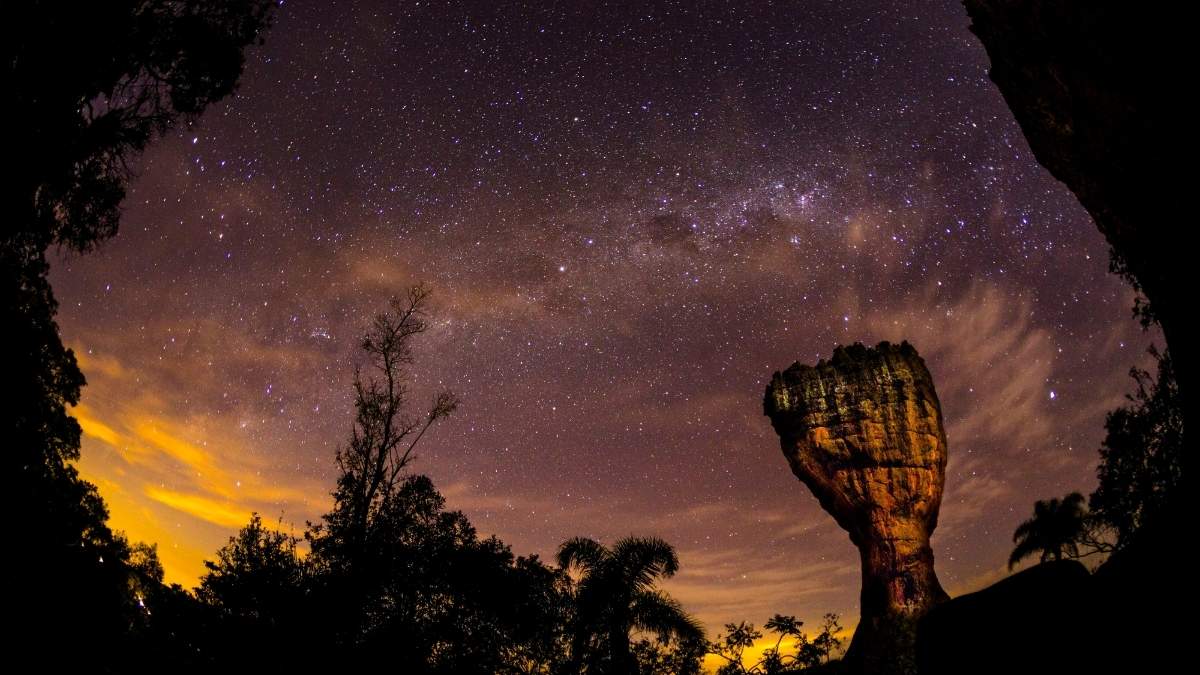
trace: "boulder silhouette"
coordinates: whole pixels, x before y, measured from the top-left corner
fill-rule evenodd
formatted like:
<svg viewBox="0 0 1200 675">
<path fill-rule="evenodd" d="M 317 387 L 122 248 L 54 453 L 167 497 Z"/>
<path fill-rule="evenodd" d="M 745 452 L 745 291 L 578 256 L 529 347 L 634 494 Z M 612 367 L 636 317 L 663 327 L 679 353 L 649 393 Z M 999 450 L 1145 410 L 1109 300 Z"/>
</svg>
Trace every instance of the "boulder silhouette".
<svg viewBox="0 0 1200 675">
<path fill-rule="evenodd" d="M 1091 627 L 1088 620 L 1093 585 L 1088 570 L 1076 560 L 1061 560 L 1036 565 L 1002 580 L 980 591 L 957 597 L 932 609 L 920 622 L 917 643 L 918 664 L 920 675 L 1035 672 L 1058 673 L 1083 672 L 1078 669 L 1095 654 L 1084 647 L 1090 640 Z"/>
</svg>

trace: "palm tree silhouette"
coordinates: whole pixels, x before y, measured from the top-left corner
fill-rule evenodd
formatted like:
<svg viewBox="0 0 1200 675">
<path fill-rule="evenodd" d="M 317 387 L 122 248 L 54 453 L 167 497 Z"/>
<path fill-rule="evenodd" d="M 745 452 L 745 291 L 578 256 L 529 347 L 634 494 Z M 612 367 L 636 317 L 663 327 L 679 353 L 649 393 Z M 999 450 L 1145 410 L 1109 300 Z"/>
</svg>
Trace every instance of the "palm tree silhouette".
<svg viewBox="0 0 1200 675">
<path fill-rule="evenodd" d="M 1040 552 L 1041 563 L 1049 559 L 1060 560 L 1066 555 L 1078 556 L 1078 542 L 1086 533 L 1087 515 L 1084 496 L 1075 491 L 1062 499 L 1039 500 L 1035 504 L 1033 517 L 1021 523 L 1014 532 L 1013 540 L 1016 545 L 1009 559 L 1010 569 L 1023 559 Z"/>
<path fill-rule="evenodd" d="M 618 540 L 609 548 L 591 539 L 578 537 L 562 543 L 557 558 L 559 566 L 565 569 L 575 568 L 580 574 L 576 592 L 577 617 L 574 624 L 570 673 L 581 672 L 586 663 L 589 673 L 603 673 L 607 675 L 636 675 L 638 667 L 630 645 L 629 632 L 634 629 L 650 632 L 664 639 L 675 638 L 683 642 L 702 644 L 704 639 L 703 629 L 676 601 L 654 587 L 655 579 L 672 577 L 678 570 L 680 564 L 672 546 L 659 538 L 628 537 Z"/>
</svg>

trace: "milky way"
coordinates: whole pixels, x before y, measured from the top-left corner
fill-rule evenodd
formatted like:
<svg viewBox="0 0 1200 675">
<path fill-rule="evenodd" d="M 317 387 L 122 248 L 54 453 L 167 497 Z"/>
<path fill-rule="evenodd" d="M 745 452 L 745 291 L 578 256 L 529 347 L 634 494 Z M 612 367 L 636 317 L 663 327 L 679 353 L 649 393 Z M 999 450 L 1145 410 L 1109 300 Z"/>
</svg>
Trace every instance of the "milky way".
<svg viewBox="0 0 1200 675">
<path fill-rule="evenodd" d="M 252 49 L 239 94 L 153 146 L 140 163 L 118 237 L 94 255 L 59 259 L 54 274 L 64 339 L 78 351 L 89 382 L 77 414 L 85 428 L 82 471 L 100 486 L 117 528 L 158 545 L 170 579 L 192 585 L 215 550 L 255 510 L 299 531 L 328 507 L 336 447 L 350 432 L 356 339 L 391 295 L 420 280 L 435 288 L 435 322 L 419 344 L 411 391 L 418 405 L 440 387 L 456 390 L 464 404 L 421 448 L 416 465 L 485 533 L 496 533 L 518 552 L 548 555 L 568 536 L 660 535 L 677 546 L 683 571 L 666 587 L 711 627 L 787 612 L 811 621 L 827 610 L 857 616 L 858 562 L 854 547 L 788 469 L 760 403 L 774 370 L 829 355 L 835 343 L 909 339 L 926 358 L 942 398 L 950 445 L 946 498 L 933 544 L 940 576 L 951 594 L 975 588 L 1003 573 L 1013 529 L 1038 499 L 1091 488 L 1104 411 L 1117 405 L 1152 338 L 1131 319 L 1133 292 L 1108 272 L 1105 243 L 1073 196 L 1039 166 L 986 72 L 987 58 L 956 2 L 872 5 L 838 2 L 607 4 L 287 3 L 263 46 Z"/>
</svg>

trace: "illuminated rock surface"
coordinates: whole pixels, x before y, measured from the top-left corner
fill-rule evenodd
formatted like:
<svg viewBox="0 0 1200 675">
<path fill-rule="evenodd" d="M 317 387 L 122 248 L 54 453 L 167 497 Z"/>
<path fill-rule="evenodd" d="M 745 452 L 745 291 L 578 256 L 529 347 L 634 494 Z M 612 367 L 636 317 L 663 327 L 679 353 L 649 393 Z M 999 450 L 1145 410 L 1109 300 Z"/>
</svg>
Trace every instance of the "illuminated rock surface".
<svg viewBox="0 0 1200 675">
<path fill-rule="evenodd" d="M 813 366 L 798 364 L 774 375 L 764 398 L 764 409 L 780 437 L 782 449 L 793 471 L 848 534 L 860 551 L 862 563 L 861 618 L 847 655 L 848 662 L 867 672 L 893 672 L 910 670 L 914 624 L 931 606 L 948 598 L 934 572 L 930 537 L 936 525 L 943 492 L 947 447 L 940 406 L 929 371 L 915 349 L 906 342 L 897 346 L 885 342 L 872 349 L 859 344 L 835 349 L 832 359 Z"/>
</svg>

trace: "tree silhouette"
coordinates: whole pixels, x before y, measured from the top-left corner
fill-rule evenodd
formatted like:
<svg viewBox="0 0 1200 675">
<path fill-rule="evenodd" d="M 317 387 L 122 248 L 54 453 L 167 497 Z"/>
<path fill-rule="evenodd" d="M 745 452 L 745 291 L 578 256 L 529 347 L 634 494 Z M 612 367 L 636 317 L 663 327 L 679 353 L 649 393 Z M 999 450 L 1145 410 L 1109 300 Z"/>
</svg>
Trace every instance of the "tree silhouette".
<svg viewBox="0 0 1200 675">
<path fill-rule="evenodd" d="M 370 533 L 363 545 L 322 530 L 313 535 L 314 594 L 313 621 L 322 628 L 314 632 L 333 642 L 330 654 L 324 657 L 333 668 L 386 662 L 403 672 L 444 673 L 508 673 L 547 672 L 561 661 L 568 597 L 565 577 L 541 564 L 536 558 L 514 558 L 509 548 L 495 538 L 481 539 L 462 512 L 445 510 L 445 501 L 426 476 L 406 475 L 395 485 L 372 516 Z M 338 547 L 353 544 L 354 548 L 345 552 Z"/>
<path fill-rule="evenodd" d="M 754 625 L 746 622 L 725 624 L 726 632 L 708 645 L 708 652 L 722 658 L 725 662 L 718 670 L 718 675 L 777 675 L 782 673 L 799 672 L 818 667 L 827 662 L 843 641 L 836 636 L 841 630 L 836 614 L 825 614 L 821 632 L 812 638 L 802 631 L 803 622 L 790 615 L 775 614 L 763 626 L 777 634 L 775 645 L 764 649 L 760 660 L 747 665 L 744 657 L 746 650 L 752 648 L 755 642 L 763 637 L 763 633 L 755 629 Z M 792 642 L 793 649 L 790 653 L 783 650 L 783 641 L 789 638 Z"/>
<path fill-rule="evenodd" d="M 635 629 L 657 635 L 665 639 L 674 638 L 687 643 L 703 643 L 703 629 L 673 599 L 653 587 L 656 579 L 672 577 L 679 569 L 678 557 L 669 543 L 657 538 L 628 537 L 618 540 L 610 549 L 590 538 L 573 538 L 563 543 L 557 555 L 559 566 L 564 569 L 576 569 L 580 575 L 575 594 L 576 613 L 571 652 L 572 672 L 603 673 L 607 675 L 635 674 L 639 668 L 630 641 L 630 632 Z"/>
<path fill-rule="evenodd" d="M 1100 452 L 1101 461 L 1097 469 L 1098 485 L 1088 501 L 1094 517 L 1115 531 L 1117 549 L 1126 546 L 1145 523 L 1159 516 L 1169 503 L 1181 480 L 1184 440 L 1183 406 L 1169 351 L 1160 353 L 1151 347 L 1150 353 L 1157 360 L 1157 377 L 1134 367 L 1130 373 L 1137 385 L 1136 393 L 1128 398 L 1131 404 L 1109 412 L 1105 422 L 1106 433 Z"/>
<path fill-rule="evenodd" d="M 814 668 L 829 661 L 831 655 L 840 648 L 842 641 L 837 635 L 842 630 L 838 615 L 830 613 L 824 615 L 821 630 L 816 636 L 810 639 L 807 635 L 799 631 L 801 623 L 795 621 L 794 617 L 783 617 L 777 615 L 765 624 L 767 628 L 790 635 L 796 640 L 795 663 L 804 668 Z M 775 649 L 778 654 L 778 642 Z M 782 617 L 786 622 L 779 622 Z"/>
<path fill-rule="evenodd" d="M 1044 562 L 1049 559 L 1060 560 L 1065 556 L 1075 557 L 1079 556 L 1078 543 L 1087 533 L 1087 514 L 1084 496 L 1075 491 L 1062 499 L 1039 500 L 1035 504 L 1033 517 L 1021 523 L 1014 532 L 1013 540 L 1016 545 L 1010 556 L 1009 563 L 1010 569 L 1025 558 L 1040 553 L 1040 560 Z"/>
<path fill-rule="evenodd" d="M 244 48 L 256 40 L 270 20 L 274 4 L 268 0 L 237 0 L 178 2 L 168 0 L 115 0 L 72 7 L 70 12 L 50 3 L 23 3 L 10 8 L 4 42 L 5 88 L 14 104 L 5 107 L 11 123 L 22 132 L 10 136 L 7 158 L 12 166 L 21 168 L 5 181 L 4 193 L 9 225 L 4 234 L 6 244 L 18 243 L 32 256 L 55 244 L 84 252 L 116 233 L 131 162 L 154 137 L 181 121 L 193 121 L 208 105 L 232 93 L 244 66 Z"/>
<path fill-rule="evenodd" d="M 730 623 L 725 625 L 726 633 L 718 636 L 716 640 L 709 645 L 709 652 L 718 656 L 726 661 L 718 670 L 718 675 L 739 675 L 751 672 L 761 672 L 764 666 L 762 662 L 749 667 L 744 664 L 744 654 L 746 649 L 752 648 L 755 642 L 763 637 L 763 633 L 757 630 L 753 624 L 744 621 L 736 624 Z"/>
<path fill-rule="evenodd" d="M 706 652 L 706 645 L 702 640 L 671 637 L 665 638 L 656 636 L 652 638 L 643 637 L 633 642 L 631 646 L 639 675 L 700 675 L 703 657 Z"/>
<path fill-rule="evenodd" d="M 11 498 L 24 509 L 14 532 L 25 553 L 16 562 L 15 576 L 22 580 L 10 602 L 24 613 L 14 625 L 13 642 L 25 650 L 42 650 L 44 666 L 106 667 L 111 660 L 123 661 L 107 642 L 138 623 L 126 615 L 131 601 L 127 542 L 107 529 L 107 512 L 94 487 L 80 479 L 71 463 L 78 459 L 81 430 L 67 409 L 76 404 L 85 381 L 71 350 L 63 346 L 54 317 L 58 307 L 48 280 L 47 248 L 57 246 L 84 253 L 115 233 L 131 161 L 158 134 L 181 120 L 192 120 L 212 102 L 230 94 L 242 70 L 244 49 L 267 25 L 274 4 L 266 0 L 174 2 L 169 0 L 117 0 L 64 7 L 52 3 L 28 2 L 6 7 L 2 73 L 11 133 L 6 144 L 6 159 L 13 169 L 0 190 L 6 225 L 0 232 L 0 325 L 4 325 L 9 368 L 0 396 L 0 422 L 6 433 L 5 465 Z M 64 651 L 48 643 L 63 636 L 63 616 L 73 617 L 64 629 L 75 646 Z"/>
<path fill-rule="evenodd" d="M 236 662 L 245 667 L 281 666 L 280 655 L 287 653 L 287 644 L 296 638 L 305 597 L 306 566 L 298 551 L 299 540 L 294 536 L 267 527 L 256 512 L 249 522 L 218 551 L 215 561 L 204 561 L 208 571 L 201 579 L 195 593 L 200 601 L 215 612 L 213 634 L 209 637 L 210 647 L 218 661 Z"/>
<path fill-rule="evenodd" d="M 208 572 L 202 577 L 197 593 L 200 598 L 220 608 L 222 612 L 252 619 L 272 620 L 280 614 L 277 608 L 281 602 L 303 585 L 305 574 L 304 564 L 297 550 L 298 539 L 281 531 L 271 529 L 264 525 L 260 514 L 254 513 L 249 522 L 218 551 L 216 561 L 204 561 Z"/>
<path fill-rule="evenodd" d="M 308 663 L 322 662 L 335 669 L 385 662 L 401 672 L 478 674 L 545 672 L 559 666 L 565 640 L 562 628 L 569 614 L 568 577 L 533 558 L 515 558 L 508 547 L 494 537 L 482 540 L 462 512 L 446 510 L 446 502 L 428 477 L 407 472 L 416 449 L 430 428 L 456 410 L 457 398 L 449 392 L 438 393 L 419 415 L 409 412 L 408 369 L 414 361 L 413 340 L 427 330 L 428 287 L 417 284 L 391 303 L 390 310 L 377 316 L 360 344 L 368 359 L 367 371 L 355 371 L 355 419 L 348 443 L 335 455 L 339 472 L 330 512 L 305 535 L 313 546 L 310 559 L 311 615 L 317 637 Z"/>
<path fill-rule="evenodd" d="M 326 517 L 320 545 L 336 544 L 332 549 L 355 556 L 366 547 L 377 526 L 387 525 L 390 501 L 394 498 L 418 443 L 433 424 L 451 414 L 458 405 L 457 398 L 449 391 L 438 393 L 422 416 L 412 416 L 408 410 L 407 367 L 413 363 L 412 339 L 428 329 L 425 318 L 431 290 L 422 284 L 410 288 L 404 297 L 392 299 L 390 312 L 379 314 L 359 345 L 369 358 L 370 373 L 365 377 L 357 368 L 354 381 L 356 416 L 349 443 L 338 451 L 336 458 L 340 473 L 334 494 L 334 508 Z"/>
</svg>

